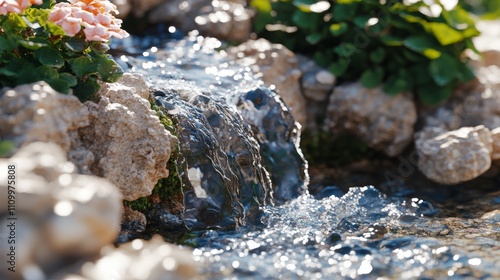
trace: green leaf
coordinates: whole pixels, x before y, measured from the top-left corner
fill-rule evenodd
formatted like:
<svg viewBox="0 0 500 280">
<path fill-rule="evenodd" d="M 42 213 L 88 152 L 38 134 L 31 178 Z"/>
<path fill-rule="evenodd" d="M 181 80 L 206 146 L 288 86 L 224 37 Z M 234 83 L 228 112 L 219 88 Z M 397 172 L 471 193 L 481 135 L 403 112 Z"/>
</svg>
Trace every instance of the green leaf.
<svg viewBox="0 0 500 280">
<path fill-rule="evenodd" d="M 296 10 L 292 16 L 292 18 L 293 22 L 299 27 L 305 29 L 305 30 L 314 31 L 320 22 L 321 20 L 321 16 L 317 14 L 313 13 L 306 13 L 299 10 Z"/>
<path fill-rule="evenodd" d="M 392 76 L 385 82 L 383 88 L 384 92 L 385 92 L 390 95 L 395 95 L 401 92 L 406 89 L 408 85 L 407 81 L 397 76 Z"/>
<path fill-rule="evenodd" d="M 427 27 L 431 30 L 436 37 L 440 44 L 444 46 L 459 42 L 464 40 L 464 36 L 458 31 L 452 28 L 451 27 L 444 23 L 436 22 L 432 22 L 434 23 L 427 23 Z"/>
<path fill-rule="evenodd" d="M 448 98 L 451 94 L 453 90 L 453 86 L 445 86 L 447 87 L 438 86 L 435 84 L 432 83 L 425 85 L 418 88 L 417 91 L 418 96 L 421 101 L 426 104 L 433 105 L 437 104 L 442 101 Z"/>
<path fill-rule="evenodd" d="M 24 30 L 27 26 L 25 22 L 20 15 L 19 15 L 15 13 L 8 13 L 6 17 L 7 18 L 2 24 L 2 29 L 8 34 L 13 34 Z"/>
<path fill-rule="evenodd" d="M 337 23 L 331 24 L 329 28 L 330 32 L 333 36 L 338 36 L 344 33 L 348 28 L 348 24 L 344 22 L 340 22 L 342 23 Z"/>
<path fill-rule="evenodd" d="M 76 75 L 79 78 L 92 74 L 96 74 L 98 71 L 97 66 L 91 58 L 86 56 L 82 56 L 73 60 L 70 64 L 72 70 Z"/>
<path fill-rule="evenodd" d="M 384 60 L 386 53 L 385 49 L 380 47 L 370 53 L 370 60 L 375 63 L 378 64 L 382 62 Z"/>
<path fill-rule="evenodd" d="M 466 83 L 464 82 L 468 82 L 472 80 L 476 77 L 474 72 L 472 68 L 469 65 L 465 64 L 461 64 L 458 71 L 457 72 L 456 78 L 460 81 Z"/>
<path fill-rule="evenodd" d="M 64 59 L 59 52 L 55 49 L 48 47 L 43 47 L 34 51 L 34 57 L 39 60 L 42 65 L 44 65 L 57 68 L 61 68 L 64 64 L 65 63 Z"/>
<path fill-rule="evenodd" d="M 79 100 L 83 102 L 88 100 L 99 90 L 100 86 L 98 83 L 96 78 L 91 76 L 92 77 L 90 77 L 84 81 L 82 80 L 78 80 L 78 84 L 73 88 L 73 92 L 75 96 L 76 96 L 80 99 Z"/>
<path fill-rule="evenodd" d="M 384 72 L 383 68 L 379 67 L 375 67 L 364 71 L 360 79 L 360 83 L 364 86 L 368 88 L 374 88 L 378 86 L 382 81 L 385 73 Z"/>
<path fill-rule="evenodd" d="M 429 72 L 438 86 L 443 86 L 448 84 L 456 77 L 460 63 L 457 59 L 446 53 L 443 53 L 439 58 L 434 60 L 430 62 L 429 67 Z"/>
<path fill-rule="evenodd" d="M 372 16 L 366 15 L 358 15 L 360 16 L 355 16 L 353 20 L 354 24 L 360 28 L 365 28 L 367 23 L 371 17 Z"/>
<path fill-rule="evenodd" d="M 322 37 L 322 35 L 318 33 L 314 33 L 306 36 L 306 41 L 310 43 L 311 45 L 315 45 L 321 41 Z"/>
<path fill-rule="evenodd" d="M 60 93 L 67 94 L 69 93 L 70 87 L 67 81 L 59 78 L 60 79 L 53 79 L 46 82 L 56 91 Z"/>
<path fill-rule="evenodd" d="M 385 45 L 390 46 L 402 46 L 404 43 L 404 39 L 399 37 L 390 35 L 385 35 L 387 36 L 381 36 L 380 39 Z"/>
<path fill-rule="evenodd" d="M 68 38 L 65 43 L 66 48 L 74 52 L 83 52 L 87 47 L 87 45 L 84 39 L 83 38 L 79 38 L 71 37 L 72 38 Z"/>
<path fill-rule="evenodd" d="M 340 4 L 338 3 L 333 6 L 332 14 L 334 20 L 338 22 L 349 20 L 355 16 L 356 12 L 358 6 L 357 3 L 344 4 Z"/>
<path fill-rule="evenodd" d="M 99 53 L 103 53 L 107 52 L 110 48 L 108 44 L 97 42 L 93 44 L 92 44 L 91 48 L 96 52 Z"/>
<path fill-rule="evenodd" d="M 354 44 L 348 43 L 341 43 L 341 44 L 334 48 L 334 52 L 343 57 L 349 57 L 358 51 L 358 50 Z"/>
<path fill-rule="evenodd" d="M 67 83 L 69 87 L 72 87 L 77 85 L 77 80 L 75 76 L 68 73 L 60 73 L 59 76 L 59 78 L 63 80 Z"/>
<path fill-rule="evenodd" d="M 6 38 L 0 36 L 0 55 L 3 53 L 1 52 L 8 51 L 12 50 L 9 45 L 7 39 L 4 39 Z"/>
<path fill-rule="evenodd" d="M 335 75 L 336 76 L 342 76 L 346 71 L 348 69 L 349 63 L 346 59 L 342 59 L 342 58 L 334 62 L 328 67 L 329 71 Z"/>
<path fill-rule="evenodd" d="M 437 42 L 431 38 L 426 36 L 413 36 L 404 40 L 404 46 L 412 50 L 422 54 L 431 59 L 436 59 L 441 55 L 440 48 Z"/>
<path fill-rule="evenodd" d="M 270 0 L 252 0 L 250 4 L 251 6 L 255 8 L 261 13 L 266 13 L 271 12 L 272 8 Z"/>
<path fill-rule="evenodd" d="M 98 72 L 104 82 L 111 82 L 109 83 L 115 82 L 120 79 L 123 75 L 124 72 L 120 65 L 115 62 L 112 58 L 111 56 L 106 56 L 102 55 L 104 56 L 99 56 L 97 61 L 98 65 Z"/>
</svg>

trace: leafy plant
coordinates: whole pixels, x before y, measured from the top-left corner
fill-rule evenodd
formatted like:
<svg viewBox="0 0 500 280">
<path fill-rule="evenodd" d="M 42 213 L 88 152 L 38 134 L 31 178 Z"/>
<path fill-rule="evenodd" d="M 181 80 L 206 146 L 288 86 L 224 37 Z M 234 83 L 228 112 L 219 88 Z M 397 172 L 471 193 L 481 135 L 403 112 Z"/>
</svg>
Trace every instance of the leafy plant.
<svg viewBox="0 0 500 280">
<path fill-rule="evenodd" d="M 383 89 L 389 94 L 394 95 L 403 91 L 414 91 L 422 101 L 429 104 L 435 104 L 448 97 L 457 83 L 468 81 L 475 77 L 468 65 L 464 51 L 468 49 L 477 52 L 471 39 L 479 34 L 474 21 L 460 5 L 449 7 L 445 0 L 442 4 L 437 0 L 429 6 L 429 1 L 400 0 L 347 0 L 327 1 L 305 0 L 254 0 L 250 3 L 259 12 L 254 24 L 255 30 L 259 36 L 284 45 L 294 51 L 310 56 L 320 65 L 326 67 L 343 82 L 359 80 L 365 87 L 372 88 L 383 84 Z"/>
<path fill-rule="evenodd" d="M 17 85 L 41 81 L 45 81 L 53 88 L 62 93 L 70 93 L 71 89 L 76 96 L 83 100 L 90 98 L 99 88 L 99 81 L 114 82 L 120 78 L 123 73 L 122 69 L 106 52 L 109 48 L 107 44 L 111 37 L 122 38 L 128 36 L 126 32 L 120 29 L 121 20 L 115 18 L 111 13 L 116 13 L 116 7 L 107 0 L 66 1 L 34 0 L 17 0 L 15 1 L 0 1 L 0 87 L 7 86 L 12 87 Z"/>
<path fill-rule="evenodd" d="M 482 19 L 489 20 L 494 20 L 500 18 L 500 1 L 494 0 L 463 0 L 461 4 L 465 9 L 475 14 L 479 15 Z"/>
</svg>

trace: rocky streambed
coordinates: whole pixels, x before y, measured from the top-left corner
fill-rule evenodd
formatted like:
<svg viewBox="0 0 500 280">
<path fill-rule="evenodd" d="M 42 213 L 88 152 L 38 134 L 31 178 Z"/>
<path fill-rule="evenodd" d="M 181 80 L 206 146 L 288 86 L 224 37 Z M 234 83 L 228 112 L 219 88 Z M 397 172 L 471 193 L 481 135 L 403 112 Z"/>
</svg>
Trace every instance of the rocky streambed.
<svg viewBox="0 0 500 280">
<path fill-rule="evenodd" d="M 132 38 L 114 46 L 115 56 L 128 73 L 117 83 L 104 86 L 98 101 L 81 104 L 74 97 L 59 95 L 43 84 L 25 85 L 12 90 L 4 89 L 0 95 L 1 136 L 14 142 L 20 150 L 10 158 L 0 160 L 2 170 L 13 164 L 19 167 L 18 214 L 23 227 L 16 236 L 20 244 L 17 275 L 1 267 L 0 276 L 7 279 L 227 279 L 318 279 L 333 278 L 386 279 L 437 279 L 500 278 L 500 207 L 499 178 L 493 167 L 485 176 L 462 185 L 444 187 L 428 180 L 419 170 L 418 152 L 405 150 L 412 141 L 414 124 L 417 120 L 416 107 L 408 96 L 400 95 L 397 103 L 377 90 L 364 92 L 369 102 L 355 95 L 355 88 L 336 88 L 333 95 L 323 94 L 332 90 L 334 78 L 315 66 L 306 67 L 281 47 L 261 41 L 247 47 L 218 52 L 222 45 L 220 41 L 193 33 L 182 39 L 174 28 L 165 28 L 153 37 Z M 318 128 L 318 124 L 307 120 L 319 115 L 326 118 L 322 128 L 337 133 L 349 132 L 364 140 L 379 153 L 375 159 L 355 162 L 343 168 L 314 164 L 310 168 L 300 148 L 301 127 L 293 119 L 305 119 L 304 128 Z M 480 127 L 452 136 L 452 143 L 470 143 L 474 162 L 494 162 L 493 129 Z M 268 69 L 261 81 L 258 69 L 252 68 L 249 60 L 265 69 L 277 60 L 289 63 L 290 68 L 272 79 L 273 70 Z M 301 84 L 310 91 L 305 97 L 289 89 Z M 383 124 L 375 117 L 378 107 L 380 103 L 385 114 Z M 424 124 L 431 128 L 437 115 L 431 111 Z M 400 104 L 405 105 L 406 119 L 397 119 Z M 366 109 L 358 111 L 345 107 L 353 102 Z M 7 201 L 6 186 L 3 182 L 0 200 Z M 319 141 L 319 149 L 328 149 L 328 143 Z M 299 114 L 301 106 L 308 109 L 305 116 Z M 182 249 L 162 239 L 185 245 Z M 9 214 L 2 208 L 2 223 Z M 356 116 L 349 126 L 347 115 Z M 2 240 L 1 254 L 6 249 Z"/>
</svg>

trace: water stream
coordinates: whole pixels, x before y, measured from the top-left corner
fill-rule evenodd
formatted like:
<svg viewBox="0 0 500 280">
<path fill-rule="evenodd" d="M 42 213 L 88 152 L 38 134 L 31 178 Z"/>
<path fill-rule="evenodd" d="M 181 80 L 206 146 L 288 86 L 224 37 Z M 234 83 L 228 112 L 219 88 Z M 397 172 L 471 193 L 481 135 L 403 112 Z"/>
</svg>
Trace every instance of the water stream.
<svg viewBox="0 0 500 280">
<path fill-rule="evenodd" d="M 126 40 L 113 48 L 127 51 L 116 56 L 128 71 L 142 73 L 155 93 L 157 104 L 162 105 L 177 124 L 183 156 L 179 164 L 183 166 L 182 174 L 185 185 L 185 210 L 182 218 L 188 227 L 196 231 L 183 242 L 195 246 L 194 254 L 196 259 L 206 264 L 206 272 L 210 279 L 331 279 L 346 278 L 371 279 L 500 279 L 500 216 L 486 219 L 460 217 L 436 217 L 437 210 L 427 201 L 411 196 L 388 196 L 373 187 L 351 187 L 347 193 L 339 191 L 319 200 L 307 193 L 307 166 L 298 147 L 300 136 L 286 107 L 276 95 L 255 78 L 249 69 L 235 65 L 215 49 L 222 47 L 219 41 L 192 34 L 184 39 L 173 28 L 165 29 L 159 36 Z"/>
</svg>

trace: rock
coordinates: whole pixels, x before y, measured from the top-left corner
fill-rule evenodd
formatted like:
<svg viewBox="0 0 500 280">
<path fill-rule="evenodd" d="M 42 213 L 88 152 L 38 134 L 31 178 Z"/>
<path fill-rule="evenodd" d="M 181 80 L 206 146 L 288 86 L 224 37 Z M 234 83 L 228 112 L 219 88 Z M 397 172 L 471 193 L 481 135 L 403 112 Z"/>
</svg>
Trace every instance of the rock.
<svg viewBox="0 0 500 280">
<path fill-rule="evenodd" d="M 121 221 L 121 229 L 118 237 L 117 238 L 117 243 L 123 243 L 137 238 L 144 232 L 146 228 L 147 222 L 146 218 L 144 214 L 138 211 L 136 211 L 125 205 Z"/>
<path fill-rule="evenodd" d="M 38 141 L 58 143 L 66 153 L 77 147 L 79 142 L 78 129 L 89 125 L 88 115 L 89 115 L 87 108 L 74 96 L 60 94 L 52 89 L 49 85 L 44 82 L 38 82 L 31 84 L 21 85 L 11 89 L 5 88 L 0 91 L 0 118 L 2 121 L 0 128 L 0 134 L 3 140 L 11 140 L 19 147 Z"/>
<path fill-rule="evenodd" d="M 301 55 L 297 55 L 299 66 L 303 74 L 301 79 L 301 83 L 304 95 L 309 101 L 320 102 L 324 103 L 327 99 L 329 95 L 332 91 L 336 78 L 333 74 L 326 70 L 320 67 L 312 60 L 306 57 Z"/>
<path fill-rule="evenodd" d="M 222 40 L 243 42 L 249 38 L 252 27 L 251 19 L 255 13 L 251 10 L 245 8 L 245 1 L 239 1 L 183 0 L 174 0 L 172 1 L 164 1 L 164 3 L 151 10 L 148 16 L 149 21 L 153 24 L 163 22 L 169 23 L 174 25 L 184 32 L 194 30 L 198 30 L 202 35 L 206 36 L 215 37 Z"/>
<path fill-rule="evenodd" d="M 95 163 L 89 168 L 93 174 L 107 178 L 119 187 L 125 200 L 131 201 L 150 194 L 158 180 L 169 175 L 166 167 L 172 148 L 174 137 L 164 128 L 155 112 L 151 108 L 149 101 L 149 88 L 142 79 L 140 75 L 125 74 L 117 83 L 105 84 L 97 94 L 100 98 L 99 103 L 87 102 L 85 104 L 89 111 L 90 126 L 80 129 L 83 145 L 95 155 Z"/>
<path fill-rule="evenodd" d="M 491 131 L 492 143 L 492 160 L 500 160 L 500 127 L 496 128 Z"/>
<path fill-rule="evenodd" d="M 307 120 L 306 101 L 301 92 L 300 79 L 302 74 L 298 66 L 298 61 L 294 54 L 281 44 L 273 44 L 265 39 L 259 39 L 257 40 L 250 40 L 236 47 L 229 49 L 228 52 L 240 64 L 251 67 L 254 72 L 259 74 L 259 77 L 269 86 L 274 86 L 276 91 L 291 110 L 293 116 L 301 125 L 303 129 L 306 124 Z"/>
<path fill-rule="evenodd" d="M 148 279 L 153 280 L 170 279 L 174 280 L 191 279 L 204 279 L 207 277 L 202 272 L 202 263 L 196 262 L 192 250 L 164 242 L 160 236 L 156 235 L 149 241 L 138 239 L 123 245 L 117 248 L 110 246 L 103 248 L 100 258 L 92 262 L 88 262 L 80 266 L 76 269 L 66 269 L 60 272 L 51 279 L 61 280 L 80 279 L 120 279 L 137 280 Z"/>
<path fill-rule="evenodd" d="M 366 144 L 372 148 L 383 152 L 387 155 L 392 157 L 400 154 L 411 141 L 413 136 L 413 127 L 417 118 L 416 108 L 410 96 L 403 93 L 394 96 L 390 96 L 382 91 L 380 88 L 372 89 L 363 88 L 359 83 L 353 83 L 336 87 L 330 97 L 325 124 L 325 129 L 330 130 L 333 134 L 340 132 L 346 131 L 360 137 Z"/>
<path fill-rule="evenodd" d="M 34 142 L 21 148 L 12 158 L 0 160 L 0 170 L 8 170 L 9 165 L 16 165 L 15 205 L 16 229 L 17 256 L 16 265 L 18 274 L 13 278 L 2 262 L 0 273 L 0 279 L 27 279 L 20 276 L 35 272 L 42 275 L 48 275 L 55 268 L 67 265 L 69 260 L 90 256 L 98 253 L 103 246 L 112 242 L 118 233 L 122 208 L 122 198 L 116 187 L 107 180 L 92 176 L 73 174 L 76 169 L 74 165 L 66 160 L 66 152 L 57 145 L 53 143 Z M 0 199 L 3 205 L 7 205 L 8 182 L 6 171 L 0 175 Z M 0 235 L 5 236 L 7 217 L 12 217 L 11 212 L 7 212 L 7 207 L 1 207 L 0 212 L 0 219 L 2 223 L 0 230 Z M 1 241 L 0 251 L 1 255 L 5 256 L 9 247 Z"/>
<path fill-rule="evenodd" d="M 488 212 L 482 215 L 481 218 L 481 219 L 486 220 L 492 223 L 500 223 L 500 210 L 494 210 L 489 212 Z"/>
<path fill-rule="evenodd" d="M 479 126 L 475 127 L 465 127 L 452 131 L 445 131 L 439 128 L 428 128 L 416 134 L 416 139 L 415 143 L 417 152 L 419 156 L 418 167 L 423 174 L 428 178 L 436 182 L 443 184 L 455 184 L 473 179 L 479 176 L 488 170 L 491 165 L 492 143 L 491 133 L 485 126 Z"/>
</svg>

